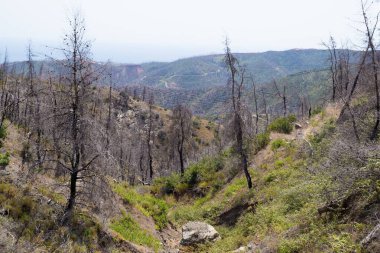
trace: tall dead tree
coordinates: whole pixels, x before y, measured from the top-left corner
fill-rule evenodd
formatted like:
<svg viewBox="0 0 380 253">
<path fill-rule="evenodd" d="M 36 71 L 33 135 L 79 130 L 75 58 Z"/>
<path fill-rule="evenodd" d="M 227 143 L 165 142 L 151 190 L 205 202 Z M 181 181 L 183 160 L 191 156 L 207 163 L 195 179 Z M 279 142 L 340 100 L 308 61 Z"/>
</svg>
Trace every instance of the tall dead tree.
<svg viewBox="0 0 380 253">
<path fill-rule="evenodd" d="M 337 79 L 339 90 L 340 97 L 341 96 L 346 96 L 347 94 L 350 81 L 350 50 L 346 48 L 346 50 L 342 45 L 342 49 L 339 51 L 338 56 L 338 65 L 337 69 L 338 69 Z"/>
<path fill-rule="evenodd" d="M 109 82 L 110 82 L 109 86 L 108 103 L 108 112 L 106 124 L 106 148 L 107 152 L 109 150 L 110 142 L 110 137 L 111 121 L 112 103 L 112 70 L 111 73 L 109 75 Z"/>
<path fill-rule="evenodd" d="M 146 87 L 146 86 L 143 87 L 142 96 L 142 101 L 145 101 L 146 99 L 147 94 Z"/>
<path fill-rule="evenodd" d="M 287 99 L 286 90 L 286 86 L 284 83 L 283 87 L 283 91 L 281 92 L 279 87 L 276 81 L 275 80 L 273 81 L 277 96 L 282 100 L 283 108 L 283 116 L 285 117 L 287 114 Z"/>
<path fill-rule="evenodd" d="M 152 110 L 154 102 L 154 96 L 155 95 L 151 94 L 148 102 L 149 108 L 148 124 L 147 129 L 146 138 L 146 142 L 148 154 L 148 163 L 149 177 L 151 183 L 153 179 L 154 170 L 153 172 L 153 157 L 152 153 L 153 139 L 153 110 Z"/>
<path fill-rule="evenodd" d="M 255 121 L 255 133 L 258 134 L 258 123 L 259 119 L 258 106 L 257 94 L 256 90 L 256 86 L 252 76 L 250 76 L 251 82 L 252 80 L 253 95 L 255 111 L 255 116 L 256 114 Z"/>
<path fill-rule="evenodd" d="M 377 47 L 376 49 L 374 38 L 374 34 L 377 29 L 377 25 L 379 20 L 379 12 L 375 19 L 373 24 L 371 24 L 368 18 L 366 10 L 367 6 L 361 0 L 362 14 L 363 18 L 363 22 L 365 26 L 365 32 L 367 40 L 369 51 L 370 49 L 370 57 L 372 70 L 374 90 L 375 90 L 376 101 L 376 105 L 375 107 L 376 111 L 376 115 L 375 124 L 370 135 L 370 139 L 373 140 L 377 138 L 379 130 L 380 122 L 380 100 L 379 85 L 379 81 L 378 70 L 379 72 L 378 60 Z"/>
<path fill-rule="evenodd" d="M 185 158 L 186 146 L 189 146 L 191 140 L 192 128 L 192 114 L 190 110 L 185 106 L 180 104 L 181 105 L 176 106 L 173 111 L 173 115 L 172 124 L 170 129 L 171 137 L 170 137 L 173 147 L 178 155 L 180 170 L 181 175 L 183 175 L 185 170 Z"/>
<path fill-rule="evenodd" d="M 243 115 L 242 96 L 242 92 L 244 87 L 245 75 L 245 69 L 240 66 L 238 61 L 236 57 L 232 54 L 229 44 L 228 39 L 226 39 L 225 46 L 225 52 L 224 61 L 228 69 L 229 75 L 229 80 L 228 85 L 230 89 L 231 93 L 232 111 L 232 130 L 234 133 L 234 142 L 236 149 L 236 151 L 240 158 L 240 164 L 245 175 L 247 182 L 248 188 L 252 188 L 252 180 L 248 170 L 248 161 L 247 152 L 244 147 L 243 132 L 244 124 Z"/>
<path fill-rule="evenodd" d="M 1 85 L 0 89 L 1 93 L 0 98 L 0 128 L 2 128 L 4 123 L 4 121 L 7 115 L 7 109 L 9 105 L 8 81 L 8 62 L 7 51 L 4 56 L 4 60 L 1 66 L 0 71 L 0 85 Z"/>
<path fill-rule="evenodd" d="M 89 154 L 88 149 L 92 148 L 91 142 L 90 129 L 86 114 L 89 109 L 86 106 L 86 100 L 91 84 L 94 80 L 94 76 L 90 54 L 90 42 L 85 39 L 85 27 L 83 18 L 77 13 L 69 20 L 70 28 L 69 33 L 65 35 L 63 52 L 65 57 L 64 66 L 67 71 L 63 81 L 67 83 L 61 103 L 62 114 L 66 116 L 56 127 L 61 128 L 61 134 L 65 141 L 61 143 L 62 147 L 60 150 L 62 158 L 60 162 L 64 168 L 68 171 L 70 177 L 69 182 L 69 193 L 63 223 L 70 223 L 76 203 L 78 193 L 78 182 L 82 182 L 92 174 L 87 172 L 91 169 L 91 165 L 98 156 L 98 154 Z"/>
<path fill-rule="evenodd" d="M 337 56 L 336 43 L 334 37 L 332 36 L 330 36 L 329 43 L 324 43 L 325 47 L 328 49 L 329 53 L 330 71 L 332 83 L 332 100 L 334 103 L 336 99 L 337 81 L 337 61 L 338 63 Z"/>
<path fill-rule="evenodd" d="M 35 138 L 33 138 L 36 150 L 36 163 L 31 167 L 42 166 L 44 158 L 42 144 L 43 131 L 42 126 L 41 103 L 41 95 L 42 91 L 39 84 L 40 81 L 38 77 L 35 69 L 35 65 L 33 59 L 33 55 L 31 46 L 29 43 L 27 50 L 27 75 L 28 87 L 27 91 L 25 95 L 25 108 L 24 113 L 25 121 L 25 125 L 30 131 L 28 142 L 35 134 Z M 41 67 L 39 77 L 42 73 L 42 65 Z"/>
<path fill-rule="evenodd" d="M 269 117 L 267 107 L 266 97 L 263 89 L 261 89 L 261 91 L 263 102 L 264 112 L 266 121 L 265 126 L 265 130 L 266 132 L 269 124 Z"/>
</svg>

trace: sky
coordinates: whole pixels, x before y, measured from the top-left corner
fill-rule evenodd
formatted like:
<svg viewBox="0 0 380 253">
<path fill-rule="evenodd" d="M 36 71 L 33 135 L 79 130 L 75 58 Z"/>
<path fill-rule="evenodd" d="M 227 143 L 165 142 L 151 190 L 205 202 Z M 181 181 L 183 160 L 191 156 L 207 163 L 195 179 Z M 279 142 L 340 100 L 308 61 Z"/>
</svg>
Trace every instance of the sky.
<svg viewBox="0 0 380 253">
<path fill-rule="evenodd" d="M 342 44 L 354 39 L 353 45 L 360 36 L 357 30 L 360 25 L 360 0 L 354 0 L 32 0 L 0 0 L 0 54 L 3 55 L 6 49 L 11 61 L 24 60 L 26 57 L 26 46 L 30 42 L 37 55 L 42 57 L 61 45 L 64 33 L 68 28 L 68 17 L 76 10 L 80 10 L 85 19 L 88 39 L 92 41 L 92 50 L 94 58 L 99 61 L 109 61 L 125 63 L 138 63 L 154 61 L 171 61 L 181 58 L 223 52 L 223 41 L 228 35 L 233 52 L 258 52 L 299 48 L 322 48 L 321 41 L 327 41 L 331 34 Z M 377 0 L 372 9 L 378 9 L 379 4 Z"/>
</svg>

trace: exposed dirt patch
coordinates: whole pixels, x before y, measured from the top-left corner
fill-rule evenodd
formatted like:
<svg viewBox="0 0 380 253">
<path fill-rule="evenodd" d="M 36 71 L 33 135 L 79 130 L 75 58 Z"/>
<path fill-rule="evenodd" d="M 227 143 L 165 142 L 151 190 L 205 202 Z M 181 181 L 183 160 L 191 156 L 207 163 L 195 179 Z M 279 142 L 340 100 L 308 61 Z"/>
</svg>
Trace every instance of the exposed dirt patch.
<svg viewBox="0 0 380 253">
<path fill-rule="evenodd" d="M 249 209 L 251 209 L 253 212 L 257 204 L 257 202 L 251 203 L 245 202 L 245 203 L 237 205 L 226 211 L 220 214 L 218 217 L 217 225 L 221 225 L 234 226 L 236 223 L 238 219 L 243 213 Z"/>
<path fill-rule="evenodd" d="M 166 228 L 159 232 L 160 238 L 163 244 L 164 252 L 170 253 L 173 252 L 178 252 L 180 244 L 181 236 L 181 231 L 179 231 L 171 224 L 169 224 Z"/>
</svg>

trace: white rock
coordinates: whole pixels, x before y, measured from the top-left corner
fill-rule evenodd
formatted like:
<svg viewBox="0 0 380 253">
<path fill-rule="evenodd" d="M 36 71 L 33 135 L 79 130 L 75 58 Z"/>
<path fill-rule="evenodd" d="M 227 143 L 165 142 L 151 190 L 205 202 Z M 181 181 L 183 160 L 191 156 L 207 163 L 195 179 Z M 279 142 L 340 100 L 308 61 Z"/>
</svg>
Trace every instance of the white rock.
<svg viewBox="0 0 380 253">
<path fill-rule="evenodd" d="M 214 227 L 206 223 L 202 222 L 198 222 L 194 221 L 196 222 L 189 222 L 182 226 L 182 237 L 181 244 L 185 245 L 189 245 L 206 242 L 207 241 L 214 241 L 220 239 L 219 233 L 216 231 Z"/>
</svg>

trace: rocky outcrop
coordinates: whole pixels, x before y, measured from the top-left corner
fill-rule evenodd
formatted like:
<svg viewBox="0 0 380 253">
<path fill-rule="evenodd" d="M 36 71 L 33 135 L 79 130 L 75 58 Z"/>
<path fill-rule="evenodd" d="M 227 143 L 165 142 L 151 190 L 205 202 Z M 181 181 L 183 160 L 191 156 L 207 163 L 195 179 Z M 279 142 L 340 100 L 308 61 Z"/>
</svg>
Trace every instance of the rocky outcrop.
<svg viewBox="0 0 380 253">
<path fill-rule="evenodd" d="M 184 245 L 190 245 L 207 242 L 208 241 L 214 241 L 220 239 L 219 233 L 216 231 L 214 227 L 206 223 L 202 222 L 198 222 L 194 221 L 196 222 L 189 222 L 182 226 L 182 237 L 181 244 Z"/>
<path fill-rule="evenodd" d="M 373 230 L 361 241 L 361 245 L 369 252 L 380 252 L 380 223 L 376 226 L 375 226 Z"/>
</svg>

